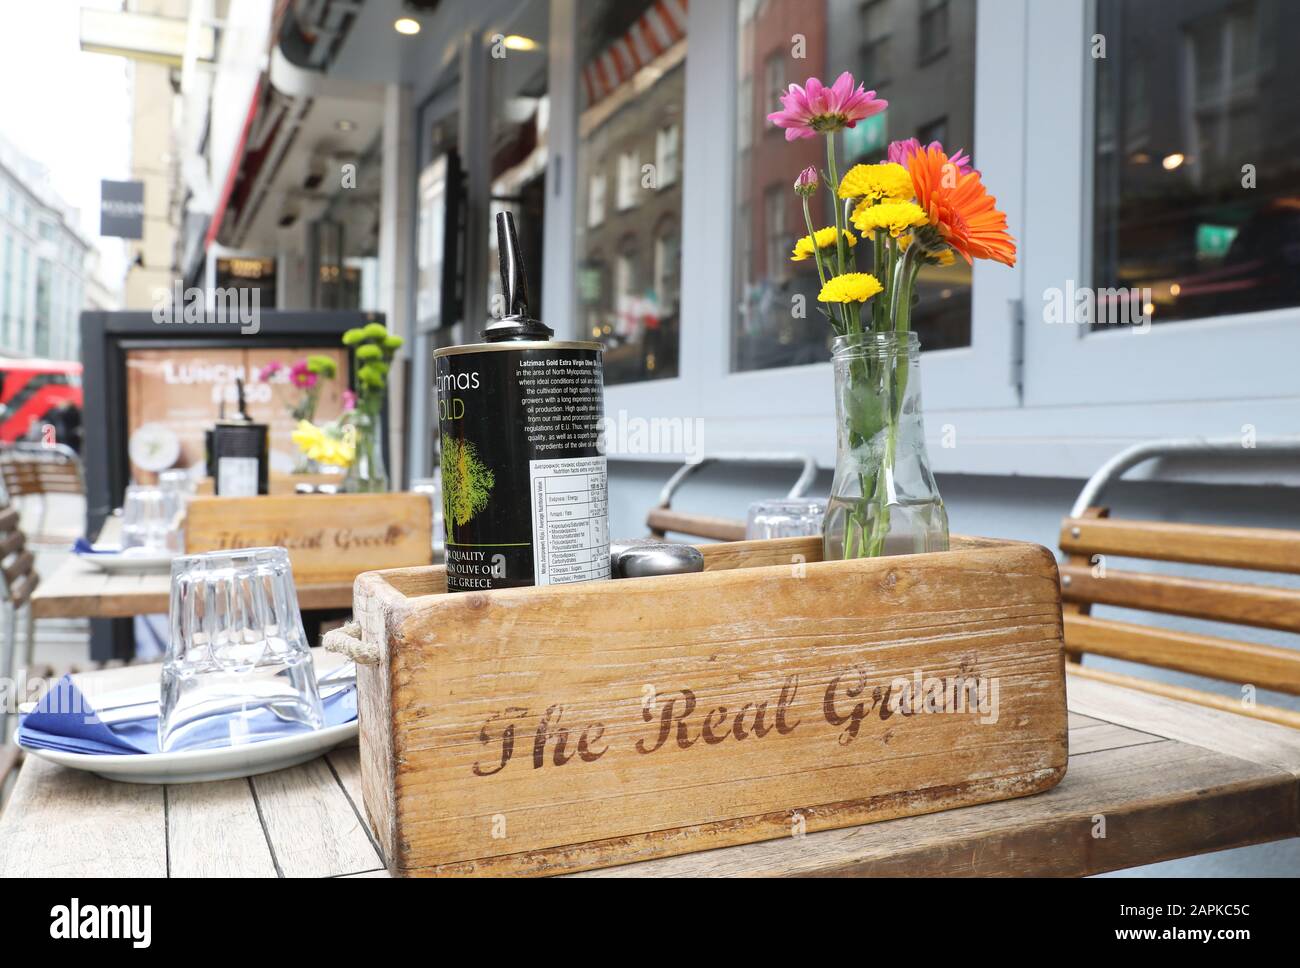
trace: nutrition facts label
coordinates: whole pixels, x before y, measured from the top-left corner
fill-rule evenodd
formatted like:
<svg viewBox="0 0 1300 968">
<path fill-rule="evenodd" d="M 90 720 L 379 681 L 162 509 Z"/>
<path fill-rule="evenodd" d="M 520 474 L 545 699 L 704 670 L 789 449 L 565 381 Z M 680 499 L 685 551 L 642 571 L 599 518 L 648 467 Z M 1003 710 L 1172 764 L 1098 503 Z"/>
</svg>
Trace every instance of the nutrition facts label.
<svg viewBox="0 0 1300 968">
<path fill-rule="evenodd" d="M 609 578 L 609 550 L 606 457 L 591 457 L 530 461 L 530 473 L 535 583 L 539 585 L 570 583 Z"/>
</svg>

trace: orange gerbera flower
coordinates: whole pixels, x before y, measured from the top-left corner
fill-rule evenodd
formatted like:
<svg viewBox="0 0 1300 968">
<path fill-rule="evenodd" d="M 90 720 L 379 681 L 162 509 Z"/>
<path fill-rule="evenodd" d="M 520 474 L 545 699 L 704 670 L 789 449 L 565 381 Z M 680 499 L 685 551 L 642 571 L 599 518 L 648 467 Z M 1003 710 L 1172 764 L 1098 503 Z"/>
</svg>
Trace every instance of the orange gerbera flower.
<svg viewBox="0 0 1300 968">
<path fill-rule="evenodd" d="M 1013 267 L 1016 260 L 1016 241 L 1008 234 L 1006 214 L 996 208 L 996 199 L 986 191 L 979 173 L 972 171 L 963 174 L 940 148 L 933 146 L 919 150 L 911 158 L 909 168 L 917 203 L 926 212 L 930 225 L 934 226 L 947 243 L 970 263 L 973 258 L 991 259 Z"/>
</svg>

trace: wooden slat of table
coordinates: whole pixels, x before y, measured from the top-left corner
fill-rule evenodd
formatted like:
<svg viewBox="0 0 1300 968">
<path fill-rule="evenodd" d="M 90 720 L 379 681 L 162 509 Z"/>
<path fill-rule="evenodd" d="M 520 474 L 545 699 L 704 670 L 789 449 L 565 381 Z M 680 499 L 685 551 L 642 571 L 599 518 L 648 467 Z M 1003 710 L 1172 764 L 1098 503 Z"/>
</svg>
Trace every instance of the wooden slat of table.
<svg viewBox="0 0 1300 968">
<path fill-rule="evenodd" d="M 173 785 L 166 788 L 165 810 L 168 835 L 169 875 L 175 877 L 275 877 L 277 872 L 248 778 L 243 778 L 202 784 Z"/>
<path fill-rule="evenodd" d="M 1069 678 L 1071 767 L 1061 784 L 1045 794 L 945 812 L 588 872 L 577 876 L 964 874 L 1086 874 L 1298 835 L 1300 825 L 1300 733 L 1277 726 L 1073 677 Z M 30 759 L 24 765 L 9 805 L 0 819 L 0 876 L 153 876 L 215 873 L 386 877 L 365 821 L 358 774 L 358 750 L 352 746 L 300 767 L 247 780 L 163 788 L 112 783 Z M 1096 836 L 1100 816 L 1105 818 L 1105 837 Z"/>
<path fill-rule="evenodd" d="M 1275 770 L 1170 740 L 1159 740 L 1072 755 L 1067 775 L 1056 788 L 1039 795 L 881 823 L 664 859 L 575 875 L 582 877 L 654 876 L 663 877 L 810 875 L 853 876 L 924 876 L 1001 875 L 1080 876 L 1296 835 L 1296 786 L 1280 782 Z M 1105 837 L 1095 836 L 1099 818 L 1105 819 Z"/>
<path fill-rule="evenodd" d="M 279 871 L 286 877 L 323 877 L 374 870 L 384 866 L 366 823 L 356 810 L 327 759 L 321 758 L 294 768 L 253 777 L 252 783 L 264 829 Z"/>
<path fill-rule="evenodd" d="M 122 878 L 167 876 L 166 830 L 163 787 L 110 783 L 88 773 L 67 770 L 29 756 L 24 762 L 8 805 L 0 816 L 0 877 L 107 877 Z"/>
<path fill-rule="evenodd" d="M 170 575 L 164 574 L 132 575 L 108 575 L 93 568 L 76 557 L 70 557 L 47 576 L 43 577 L 31 600 L 35 618 L 118 618 L 149 614 L 165 614 L 169 608 Z M 304 610 L 346 608 L 352 605 L 352 581 L 320 584 L 300 584 L 297 588 L 300 607 Z"/>
<path fill-rule="evenodd" d="M 1068 677 L 1068 700 L 1071 710 L 1095 717 L 1104 716 L 1106 721 L 1142 729 L 1182 742 L 1278 769 L 1300 778 L 1300 731 L 1276 724 L 1207 707 L 1183 702 L 1072 675 Z"/>
</svg>

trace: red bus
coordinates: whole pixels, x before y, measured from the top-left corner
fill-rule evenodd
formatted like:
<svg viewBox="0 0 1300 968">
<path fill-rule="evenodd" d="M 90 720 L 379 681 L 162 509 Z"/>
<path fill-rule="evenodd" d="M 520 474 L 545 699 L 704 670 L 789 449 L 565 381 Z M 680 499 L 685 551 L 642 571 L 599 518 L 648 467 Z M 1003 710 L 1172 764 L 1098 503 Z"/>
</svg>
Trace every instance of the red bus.
<svg viewBox="0 0 1300 968">
<path fill-rule="evenodd" d="M 22 359 L 0 358 L 0 443 L 9 443 L 39 435 L 39 426 L 48 423 L 57 428 L 67 428 L 71 422 L 65 419 L 70 404 L 75 410 L 75 426 L 79 427 L 83 398 L 81 378 L 83 368 L 81 362 L 38 359 Z M 59 443 L 73 443 L 59 438 Z"/>
</svg>

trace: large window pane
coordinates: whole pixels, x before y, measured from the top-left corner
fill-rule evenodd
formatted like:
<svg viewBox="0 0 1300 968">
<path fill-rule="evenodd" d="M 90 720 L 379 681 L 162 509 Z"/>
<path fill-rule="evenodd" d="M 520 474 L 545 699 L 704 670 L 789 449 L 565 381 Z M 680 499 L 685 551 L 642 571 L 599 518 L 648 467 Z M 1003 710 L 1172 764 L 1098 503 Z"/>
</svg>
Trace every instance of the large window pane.
<svg viewBox="0 0 1300 968">
<path fill-rule="evenodd" d="M 604 371 L 607 384 L 677 377 L 680 330 L 680 269 L 684 80 L 686 45 L 686 0 L 601 0 L 580 5 L 580 103 L 577 183 L 578 303 L 584 333 L 605 343 Z"/>
<path fill-rule="evenodd" d="M 767 123 L 765 115 L 779 109 L 778 94 L 792 83 L 803 84 L 810 75 L 829 82 L 845 69 L 891 103 L 887 110 L 840 136 L 840 166 L 884 160 L 889 141 L 914 137 L 973 152 L 974 56 L 975 0 L 740 0 L 738 30 L 738 111 L 735 216 L 735 304 L 732 368 L 751 370 L 828 361 L 830 328 L 815 308 L 818 285 L 815 263 L 788 261 L 796 237 L 805 234 L 801 203 L 790 187 L 799 171 L 809 165 L 825 169 L 824 141 L 820 138 L 786 142 L 783 131 Z M 952 268 L 924 268 L 918 282 L 919 302 L 911 318 L 926 350 L 970 345 L 970 270 L 960 259 Z M 819 227 L 834 223 L 828 194 L 817 196 Z"/>
<path fill-rule="evenodd" d="M 1300 83 L 1300 60 L 1291 48 L 1300 31 L 1300 4 L 1278 0 L 1100 0 L 1097 33 L 1106 39 L 1105 56 L 1097 60 L 1093 282 L 1100 290 L 1094 327 L 1136 321 L 1144 313 L 1157 323 L 1300 305 L 1300 101 L 1293 95 Z"/>
</svg>

